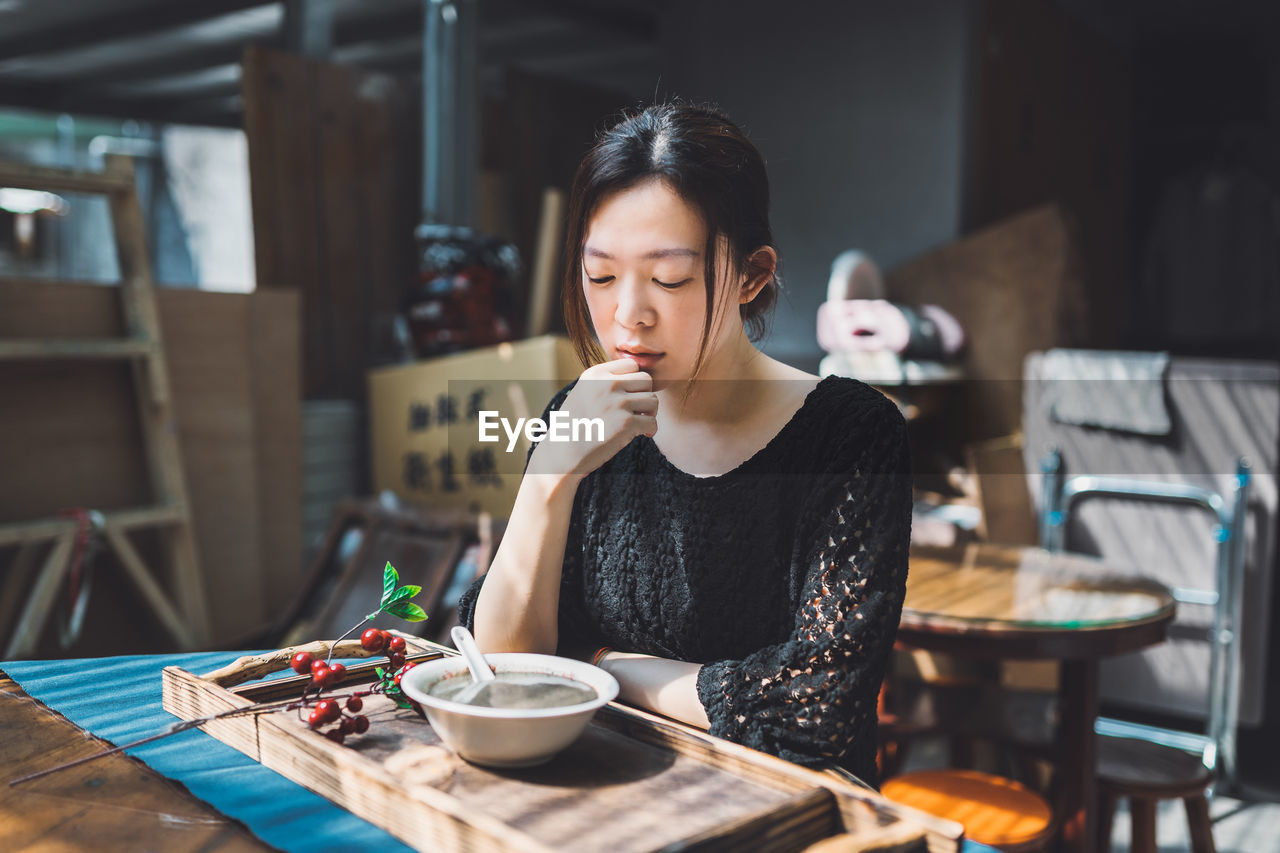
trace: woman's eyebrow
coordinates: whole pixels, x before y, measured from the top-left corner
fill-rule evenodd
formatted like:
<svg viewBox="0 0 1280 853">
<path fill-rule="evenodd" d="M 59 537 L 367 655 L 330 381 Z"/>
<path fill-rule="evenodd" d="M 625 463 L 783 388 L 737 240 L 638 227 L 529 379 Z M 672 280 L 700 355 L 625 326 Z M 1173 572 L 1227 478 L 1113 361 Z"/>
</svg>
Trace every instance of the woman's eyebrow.
<svg viewBox="0 0 1280 853">
<path fill-rule="evenodd" d="M 695 258 L 700 257 L 701 251 L 688 248 L 665 248 L 651 251 L 642 256 L 645 260 L 661 259 L 671 257 L 686 257 Z M 612 255 L 596 248 L 584 247 L 584 256 L 610 260 L 615 260 Z"/>
</svg>

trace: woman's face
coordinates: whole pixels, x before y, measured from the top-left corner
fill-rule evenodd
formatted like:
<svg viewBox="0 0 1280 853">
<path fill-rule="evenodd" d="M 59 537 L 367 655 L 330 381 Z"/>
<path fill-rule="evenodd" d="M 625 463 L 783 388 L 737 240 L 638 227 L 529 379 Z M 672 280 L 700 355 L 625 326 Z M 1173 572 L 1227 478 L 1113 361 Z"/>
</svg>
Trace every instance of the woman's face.
<svg viewBox="0 0 1280 853">
<path fill-rule="evenodd" d="M 656 388 L 691 377 L 703 329 L 706 310 L 704 249 L 707 229 L 699 213 L 661 180 L 651 179 L 607 197 L 598 206 L 587 226 L 583 250 L 582 284 L 592 323 L 602 347 L 609 359 L 630 358 L 654 378 Z M 713 331 L 707 347 L 707 363 L 712 362 L 730 324 L 722 321 Z M 738 311 L 724 311 L 724 316 L 740 323 Z"/>
</svg>

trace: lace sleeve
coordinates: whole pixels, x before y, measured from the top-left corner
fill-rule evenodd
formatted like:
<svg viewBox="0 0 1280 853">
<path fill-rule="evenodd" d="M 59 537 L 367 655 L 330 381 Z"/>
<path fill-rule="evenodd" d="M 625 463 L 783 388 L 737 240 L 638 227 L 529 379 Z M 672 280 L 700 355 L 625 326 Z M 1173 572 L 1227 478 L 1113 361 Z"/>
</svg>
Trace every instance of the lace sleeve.
<svg viewBox="0 0 1280 853">
<path fill-rule="evenodd" d="M 808 556 L 793 631 L 784 643 L 764 647 L 742 659 L 704 664 L 697 679 L 698 693 L 709 717 L 710 733 L 808 766 L 838 764 L 864 776 L 874 773 L 876 701 L 899 620 L 905 589 L 911 513 L 910 463 L 904 424 L 895 407 L 888 403 L 840 456 L 848 460 L 811 502 L 816 533 L 813 543 L 796 551 Z"/>
</svg>

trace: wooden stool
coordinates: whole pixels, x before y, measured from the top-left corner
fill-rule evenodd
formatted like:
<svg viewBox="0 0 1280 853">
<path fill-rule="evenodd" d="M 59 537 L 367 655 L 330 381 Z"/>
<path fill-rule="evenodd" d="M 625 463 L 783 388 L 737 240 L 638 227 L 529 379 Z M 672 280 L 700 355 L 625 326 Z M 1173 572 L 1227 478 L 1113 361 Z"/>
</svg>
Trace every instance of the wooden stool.
<svg viewBox="0 0 1280 853">
<path fill-rule="evenodd" d="M 881 792 L 888 799 L 962 824 L 969 839 L 998 848 L 1006 853 L 1028 853 L 1044 850 L 1052 834 L 1052 812 L 1048 803 L 1033 791 L 1012 780 L 972 770 L 945 769 L 914 771 L 891 779 L 883 784 Z"/>
<path fill-rule="evenodd" d="M 1098 849 L 1104 853 L 1110 850 L 1111 832 L 1115 808 L 1119 799 L 1128 797 L 1132 824 L 1131 853 L 1155 853 L 1156 804 L 1159 800 L 1178 798 L 1183 799 L 1188 819 L 1193 853 L 1215 853 L 1206 792 L 1212 780 L 1212 773 L 1197 756 L 1178 749 L 1135 739 L 1099 736 L 1097 743 L 1097 769 L 1099 793 Z"/>
</svg>

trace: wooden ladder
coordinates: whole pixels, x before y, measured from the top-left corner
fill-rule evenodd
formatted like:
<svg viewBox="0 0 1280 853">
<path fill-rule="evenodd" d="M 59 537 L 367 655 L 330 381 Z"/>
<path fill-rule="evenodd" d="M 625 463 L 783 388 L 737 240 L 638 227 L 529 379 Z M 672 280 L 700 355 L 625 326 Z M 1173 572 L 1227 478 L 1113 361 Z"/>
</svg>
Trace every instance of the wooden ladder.
<svg viewBox="0 0 1280 853">
<path fill-rule="evenodd" d="M 104 172 L 85 172 L 0 162 L 0 186 L 37 190 L 105 195 L 111 215 L 121 277 L 119 288 L 127 337 L 102 339 L 0 339 L 0 360 L 124 360 L 131 361 L 154 505 L 103 512 L 100 533 L 145 602 L 183 650 L 205 647 L 209 640 L 209 617 L 193 539 L 189 506 L 142 217 L 131 160 L 121 155 L 107 156 Z M 30 589 L 4 650 L 3 660 L 33 655 L 61 587 L 81 524 L 73 519 L 60 518 L 0 524 L 0 547 L 20 545 L 0 592 L 0 611 L 15 609 L 23 591 Z M 131 531 L 157 528 L 176 601 L 172 600 L 127 536 Z M 42 567 L 32 582 L 37 550 L 46 543 L 51 543 Z M 12 614 L 0 612 L 0 627 L 7 623 Z"/>
</svg>

